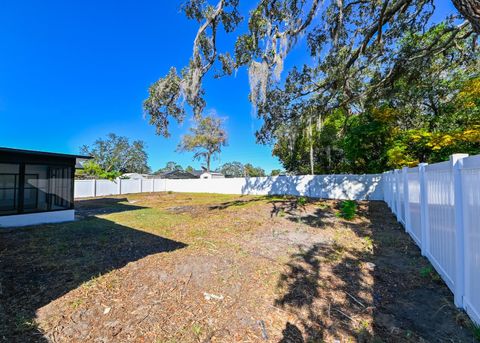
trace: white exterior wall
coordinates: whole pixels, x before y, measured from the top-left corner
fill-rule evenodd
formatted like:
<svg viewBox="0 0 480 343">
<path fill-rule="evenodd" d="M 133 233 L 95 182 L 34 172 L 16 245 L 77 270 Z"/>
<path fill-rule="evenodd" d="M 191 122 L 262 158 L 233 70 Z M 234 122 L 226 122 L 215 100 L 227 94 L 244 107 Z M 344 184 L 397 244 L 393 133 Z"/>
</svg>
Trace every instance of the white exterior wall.
<svg viewBox="0 0 480 343">
<path fill-rule="evenodd" d="M 0 216 L 0 227 L 16 227 L 33 225 L 50 223 L 54 223 L 65 222 L 74 220 L 74 210 L 64 210 L 60 211 L 56 211 L 37 213 L 21 214 L 5 216 Z"/>
</svg>

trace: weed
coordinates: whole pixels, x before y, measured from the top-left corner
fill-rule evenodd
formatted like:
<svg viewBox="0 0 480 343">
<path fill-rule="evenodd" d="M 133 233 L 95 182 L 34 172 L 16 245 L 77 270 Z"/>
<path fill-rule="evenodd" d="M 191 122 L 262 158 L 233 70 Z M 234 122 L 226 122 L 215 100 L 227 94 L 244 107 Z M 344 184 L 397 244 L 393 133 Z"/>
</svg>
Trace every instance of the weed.
<svg viewBox="0 0 480 343">
<path fill-rule="evenodd" d="M 441 279 L 437 272 L 430 266 L 425 266 L 420 269 L 420 275 L 424 278 L 429 278 L 433 281 L 437 282 L 441 280 Z"/>
<path fill-rule="evenodd" d="M 202 328 L 200 324 L 196 323 L 195 322 L 192 326 L 192 331 L 197 337 L 200 336 L 201 332 L 202 332 Z"/>
<path fill-rule="evenodd" d="M 286 215 L 286 213 L 284 209 L 283 208 L 279 210 L 278 215 L 280 217 L 285 217 Z"/>
<path fill-rule="evenodd" d="M 298 199 L 297 197 L 297 205 L 301 207 L 304 207 L 305 206 L 307 202 L 307 198 L 303 197 L 299 197 Z"/>
<path fill-rule="evenodd" d="M 70 307 L 75 310 L 76 309 L 82 305 L 83 301 L 82 299 L 76 299 L 70 302 Z"/>
<path fill-rule="evenodd" d="M 327 203 L 320 203 L 318 206 L 320 210 L 325 210 L 329 208 L 327 207 L 329 207 Z"/>
<path fill-rule="evenodd" d="M 425 266 L 427 267 L 422 267 L 420 270 L 420 275 L 424 278 L 426 278 L 430 276 L 430 273 L 434 272 L 433 271 L 433 269 L 429 266 Z"/>
<path fill-rule="evenodd" d="M 357 208 L 357 205 L 355 201 L 351 200 L 344 200 L 346 201 L 342 201 L 340 205 L 340 210 L 338 214 L 337 212 L 337 216 L 347 220 L 351 220 L 355 217 Z"/>
<path fill-rule="evenodd" d="M 480 325 L 473 323 L 472 322 L 471 329 L 472 333 L 476 340 L 480 341 Z"/>
<path fill-rule="evenodd" d="M 373 240 L 370 236 L 366 236 L 365 238 L 364 236 L 364 242 L 368 251 L 373 252 L 373 249 L 374 245 Z"/>
<path fill-rule="evenodd" d="M 29 331 L 37 328 L 37 323 L 33 320 L 35 319 L 29 319 L 26 317 L 22 315 L 18 315 L 15 319 L 15 327 L 16 331 L 23 332 Z"/>
</svg>

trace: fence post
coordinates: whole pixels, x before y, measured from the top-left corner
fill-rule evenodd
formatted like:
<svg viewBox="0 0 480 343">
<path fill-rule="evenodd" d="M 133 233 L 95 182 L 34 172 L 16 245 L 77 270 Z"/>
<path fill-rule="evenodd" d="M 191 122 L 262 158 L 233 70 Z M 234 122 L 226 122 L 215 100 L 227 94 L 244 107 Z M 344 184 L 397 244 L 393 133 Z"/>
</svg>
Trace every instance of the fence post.
<svg viewBox="0 0 480 343">
<path fill-rule="evenodd" d="M 395 197 L 396 195 L 395 208 L 395 212 L 397 219 L 398 222 L 401 222 L 401 206 L 400 195 L 399 178 L 400 180 L 399 170 L 395 169 L 394 171 L 395 179 L 395 184 L 396 192 Z"/>
<path fill-rule="evenodd" d="M 454 195 L 454 206 L 455 228 L 455 250 L 456 254 L 455 258 L 456 264 L 456 273 L 454 299 L 455 305 L 460 308 L 463 307 L 463 299 L 465 288 L 465 253 L 464 238 L 463 203 L 461 171 L 463 164 L 463 158 L 468 157 L 468 154 L 454 154 L 450 156 L 450 160 L 452 168 Z"/>
<path fill-rule="evenodd" d="M 122 180 L 121 178 L 117 178 L 118 185 L 117 186 L 117 191 L 118 195 L 119 195 L 123 194 L 121 192 L 121 186 Z"/>
<path fill-rule="evenodd" d="M 389 206 L 388 193 L 388 172 L 383 172 L 382 177 L 383 195 L 383 199 L 388 206 Z"/>
<path fill-rule="evenodd" d="M 406 232 L 410 233 L 411 231 L 411 223 L 410 212 L 409 191 L 408 172 L 409 168 L 407 167 L 403 167 L 402 169 L 403 185 L 404 193 L 404 197 L 405 219 L 405 228 Z"/>
<path fill-rule="evenodd" d="M 96 179 L 93 179 L 93 197 L 96 197 L 97 181 Z"/>
<path fill-rule="evenodd" d="M 427 244 L 428 224 L 428 198 L 427 191 L 426 174 L 425 167 L 429 164 L 425 163 L 421 163 L 418 165 L 419 171 L 419 184 L 420 188 L 419 195 L 420 217 L 421 227 L 421 250 L 422 256 L 426 256 L 427 252 L 428 242 Z"/>
<path fill-rule="evenodd" d="M 392 211 L 393 211 L 393 193 L 394 195 L 393 188 L 393 171 L 389 171 L 388 173 L 389 197 L 389 206 Z"/>
</svg>

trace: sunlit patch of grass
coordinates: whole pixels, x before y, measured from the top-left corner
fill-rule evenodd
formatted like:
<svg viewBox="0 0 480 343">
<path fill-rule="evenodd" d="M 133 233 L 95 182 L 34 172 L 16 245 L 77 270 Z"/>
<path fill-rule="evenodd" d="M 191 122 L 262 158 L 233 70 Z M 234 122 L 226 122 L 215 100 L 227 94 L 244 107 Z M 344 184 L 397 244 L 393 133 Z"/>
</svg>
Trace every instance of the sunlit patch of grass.
<svg viewBox="0 0 480 343">
<path fill-rule="evenodd" d="M 187 237 L 193 240 L 203 239 L 207 237 L 208 235 L 208 231 L 206 228 L 202 227 L 193 227 L 187 231 L 186 234 Z"/>
<path fill-rule="evenodd" d="M 165 233 L 165 229 L 181 224 L 187 223 L 191 221 L 191 216 L 185 213 L 175 213 L 156 208 L 149 208 L 145 209 L 110 214 L 105 217 L 107 219 L 118 224 L 130 227 L 136 229 L 140 229 L 152 233 Z"/>
</svg>

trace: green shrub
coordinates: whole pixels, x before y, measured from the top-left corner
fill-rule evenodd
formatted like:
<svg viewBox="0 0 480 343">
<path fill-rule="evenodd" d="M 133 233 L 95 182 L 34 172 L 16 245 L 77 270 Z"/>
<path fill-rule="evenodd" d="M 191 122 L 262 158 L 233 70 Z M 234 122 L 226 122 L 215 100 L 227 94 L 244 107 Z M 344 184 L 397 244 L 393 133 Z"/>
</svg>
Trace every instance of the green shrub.
<svg viewBox="0 0 480 343">
<path fill-rule="evenodd" d="M 340 207 L 340 211 L 338 214 L 338 216 L 347 220 L 351 220 L 355 217 L 357 208 L 357 205 L 355 201 L 351 200 L 346 200 L 341 202 Z"/>
<path fill-rule="evenodd" d="M 303 197 L 299 197 L 298 199 L 297 197 L 297 205 L 301 207 L 305 206 L 305 205 L 307 202 L 307 198 Z"/>
</svg>

